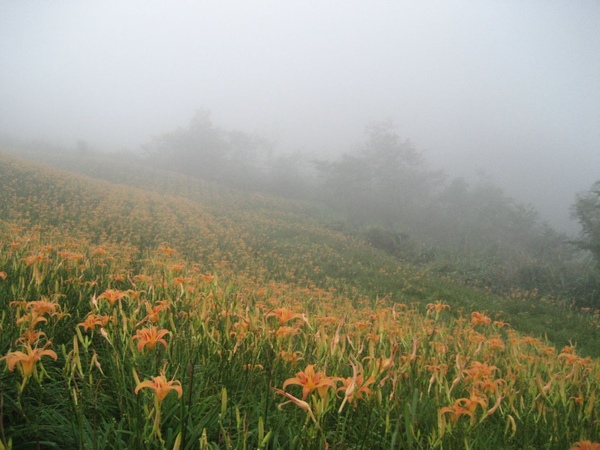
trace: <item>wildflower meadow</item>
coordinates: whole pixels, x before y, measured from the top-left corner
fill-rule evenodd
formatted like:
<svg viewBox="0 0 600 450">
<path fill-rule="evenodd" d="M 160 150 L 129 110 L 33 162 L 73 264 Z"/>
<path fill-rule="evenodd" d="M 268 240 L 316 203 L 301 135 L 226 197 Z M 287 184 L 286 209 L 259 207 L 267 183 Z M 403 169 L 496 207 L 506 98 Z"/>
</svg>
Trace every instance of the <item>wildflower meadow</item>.
<svg viewBox="0 0 600 450">
<path fill-rule="evenodd" d="M 0 449 L 240 449 L 271 448 L 300 449 L 501 449 L 600 449 L 600 361 L 597 356 L 597 316 L 591 311 L 574 311 L 528 291 L 505 298 L 457 284 L 385 255 L 354 238 L 319 224 L 318 213 L 307 216 L 309 206 L 179 181 L 165 189 L 164 179 L 155 179 L 156 189 L 137 182 L 135 173 L 118 175 L 122 180 L 102 180 L 0 155 L 0 382 Z M 566 328 L 553 334 L 542 331 L 558 323 Z"/>
</svg>

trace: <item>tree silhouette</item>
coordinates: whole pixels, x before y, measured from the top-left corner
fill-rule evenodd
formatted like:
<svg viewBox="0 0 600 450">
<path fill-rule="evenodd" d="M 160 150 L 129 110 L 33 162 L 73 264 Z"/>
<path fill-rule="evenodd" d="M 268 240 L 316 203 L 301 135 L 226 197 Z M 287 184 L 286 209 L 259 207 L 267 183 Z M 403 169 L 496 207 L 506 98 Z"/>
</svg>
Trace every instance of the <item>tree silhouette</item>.
<svg viewBox="0 0 600 450">
<path fill-rule="evenodd" d="M 580 224 L 582 228 L 579 239 L 575 243 L 581 248 L 590 251 L 600 266 L 600 180 L 593 184 L 589 191 L 578 195 L 573 210 L 573 214 Z"/>
</svg>

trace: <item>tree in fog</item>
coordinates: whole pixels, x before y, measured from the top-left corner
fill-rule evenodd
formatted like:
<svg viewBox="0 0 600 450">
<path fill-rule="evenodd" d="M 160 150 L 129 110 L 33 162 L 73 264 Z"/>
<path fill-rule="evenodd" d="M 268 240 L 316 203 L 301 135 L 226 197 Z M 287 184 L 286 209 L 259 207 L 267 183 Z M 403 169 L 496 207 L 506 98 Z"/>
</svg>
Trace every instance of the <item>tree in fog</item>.
<svg viewBox="0 0 600 450">
<path fill-rule="evenodd" d="M 593 184 L 590 190 L 577 196 L 575 205 L 573 207 L 573 215 L 579 222 L 582 228 L 579 239 L 576 242 L 580 248 L 591 251 L 598 264 L 600 264 L 600 180 Z"/>
<path fill-rule="evenodd" d="M 228 150 L 221 130 L 212 124 L 208 111 L 198 111 L 186 128 L 181 128 L 154 138 L 152 142 L 145 148 L 151 161 L 162 168 L 177 171 L 192 176 L 206 178 L 212 178 L 218 175 L 222 169 L 224 161 L 227 156 Z"/>
<path fill-rule="evenodd" d="M 482 180 L 473 186 L 469 186 L 464 179 L 455 179 L 438 196 L 435 203 L 436 208 L 427 228 L 428 233 L 436 237 L 438 242 L 466 254 L 477 252 L 503 249 L 512 251 L 529 249 L 542 228 L 538 213 L 530 207 L 519 204 L 509 197 L 497 186 L 486 180 Z"/>
<path fill-rule="evenodd" d="M 401 228 L 418 220 L 429 201 L 432 193 L 441 181 L 441 174 L 429 171 L 421 154 L 413 147 L 409 141 L 401 140 L 389 122 L 380 122 L 367 127 L 365 143 L 357 153 L 345 153 L 340 160 L 321 165 L 321 170 L 325 179 L 324 185 L 334 200 L 357 219 L 363 222 L 374 222 L 390 228 Z"/>
<path fill-rule="evenodd" d="M 161 168 L 174 171 L 198 178 L 218 181 L 242 188 L 258 188 L 262 177 L 270 149 L 267 141 L 256 136 L 237 130 L 227 131 L 213 125 L 208 112 L 202 110 L 197 112 L 187 126 L 155 137 L 146 147 L 146 153 L 150 163 Z"/>
</svg>

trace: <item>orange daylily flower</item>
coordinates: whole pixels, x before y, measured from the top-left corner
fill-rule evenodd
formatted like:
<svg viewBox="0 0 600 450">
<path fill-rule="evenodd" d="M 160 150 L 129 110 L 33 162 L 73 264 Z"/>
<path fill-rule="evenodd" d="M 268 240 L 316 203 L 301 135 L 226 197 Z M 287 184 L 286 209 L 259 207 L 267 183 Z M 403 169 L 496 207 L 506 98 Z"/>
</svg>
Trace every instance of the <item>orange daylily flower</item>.
<svg viewBox="0 0 600 450">
<path fill-rule="evenodd" d="M 101 246 L 99 246 L 94 249 L 92 253 L 95 256 L 104 256 L 108 255 L 108 250 L 105 248 Z"/>
<path fill-rule="evenodd" d="M 450 306 L 439 301 L 439 302 L 427 304 L 426 309 L 427 307 L 428 312 L 434 312 L 437 314 L 446 309 L 450 309 Z"/>
<path fill-rule="evenodd" d="M 281 326 L 275 333 L 277 338 L 283 338 L 291 336 L 298 334 L 299 330 L 297 328 L 286 326 Z"/>
<path fill-rule="evenodd" d="M 575 397 L 573 396 L 568 399 L 571 400 L 576 404 L 582 406 L 584 402 L 584 398 L 581 396 Z"/>
<path fill-rule="evenodd" d="M 486 397 L 473 394 L 468 398 L 461 398 L 456 400 L 455 404 L 463 405 L 466 408 L 473 413 L 475 413 L 477 406 L 481 406 L 482 410 L 488 407 L 488 401 Z"/>
<path fill-rule="evenodd" d="M 9 371 L 14 371 L 15 365 L 19 364 L 25 379 L 29 378 L 35 369 L 35 364 L 44 356 L 49 356 L 56 360 L 57 360 L 57 355 L 54 351 L 46 349 L 46 346 L 41 348 L 33 348 L 27 344 L 24 347 L 25 351 L 16 351 L 8 353 L 7 355 L 1 358 L 6 360 Z"/>
<path fill-rule="evenodd" d="M 162 402 L 166 397 L 170 391 L 174 391 L 178 393 L 178 398 L 181 398 L 183 392 L 182 389 L 181 384 L 178 380 L 174 380 L 168 381 L 167 380 L 164 374 L 157 376 L 152 378 L 152 380 L 146 380 L 138 384 L 135 389 L 135 394 L 138 394 L 139 391 L 144 388 L 148 388 L 154 390 L 158 403 Z"/>
<path fill-rule="evenodd" d="M 379 342 L 380 338 L 380 335 L 374 332 L 372 333 L 367 333 L 365 336 L 366 339 L 375 343 Z"/>
<path fill-rule="evenodd" d="M 564 346 L 561 351 L 561 354 L 574 354 L 576 351 L 575 347 L 571 345 L 566 345 L 568 346 Z"/>
<path fill-rule="evenodd" d="M 159 342 L 167 349 L 168 345 L 164 337 L 171 332 L 165 329 L 158 330 L 156 326 L 153 326 L 149 328 L 144 328 L 137 330 L 136 335 L 132 336 L 132 340 L 139 339 L 137 346 L 138 351 L 142 351 L 146 346 L 148 350 L 154 349 Z"/>
<path fill-rule="evenodd" d="M 431 373 L 438 373 L 444 375 L 447 373 L 448 369 L 448 365 L 446 364 L 441 363 L 439 364 L 435 364 L 427 365 L 425 366 L 427 370 Z"/>
<path fill-rule="evenodd" d="M 184 284 L 188 284 L 193 282 L 194 281 L 192 277 L 189 277 L 179 276 L 174 278 L 173 277 L 172 283 L 176 286 L 183 286 Z"/>
<path fill-rule="evenodd" d="M 501 350 L 505 350 L 505 346 L 504 341 L 500 338 L 491 338 L 486 341 L 487 346 L 488 344 L 491 350 L 497 350 L 495 349 Z"/>
<path fill-rule="evenodd" d="M 471 419 L 471 423 L 474 423 L 475 419 L 474 413 L 467 408 L 460 405 L 464 399 L 459 399 L 455 401 L 453 406 L 444 407 L 440 411 L 440 415 L 449 414 L 451 415 L 451 422 L 454 423 L 463 415 L 468 415 Z"/>
<path fill-rule="evenodd" d="M 29 329 L 33 329 L 38 324 L 42 322 L 47 322 L 47 319 L 34 311 L 24 315 L 17 319 L 17 325 L 26 324 Z"/>
<path fill-rule="evenodd" d="M 50 259 L 47 255 L 43 254 L 35 254 L 37 255 L 33 255 L 26 257 L 22 258 L 21 261 L 25 262 L 27 266 L 31 266 L 32 264 L 44 262 L 48 262 L 51 260 Z"/>
<path fill-rule="evenodd" d="M 96 326 L 106 326 L 110 320 L 110 316 L 105 316 L 89 313 L 83 322 L 79 323 L 78 326 L 84 327 L 84 332 L 90 330 L 94 331 L 96 328 Z"/>
<path fill-rule="evenodd" d="M 326 326 L 330 326 L 337 325 L 343 322 L 339 320 L 339 319 L 335 317 L 328 316 L 326 317 L 317 317 L 316 319 L 318 323 L 323 325 Z"/>
<path fill-rule="evenodd" d="M 40 316 L 41 316 L 47 313 L 51 316 L 56 316 L 54 315 L 60 314 L 61 306 L 56 302 L 43 298 L 36 301 L 31 301 L 27 303 L 26 308 Z"/>
<path fill-rule="evenodd" d="M 143 292 L 146 292 L 144 291 L 135 290 L 131 289 L 128 289 L 126 292 L 129 299 L 134 301 L 138 300 Z"/>
<path fill-rule="evenodd" d="M 174 249 L 167 246 L 162 245 L 157 249 L 160 251 L 165 255 L 168 256 L 172 256 L 172 255 L 177 253 L 178 252 Z"/>
<path fill-rule="evenodd" d="M 113 281 L 124 281 L 127 279 L 127 275 L 126 275 L 122 273 L 112 273 L 114 274 L 110 275 L 110 279 Z"/>
<path fill-rule="evenodd" d="M 375 359 L 375 363 L 376 373 L 382 373 L 387 370 L 394 366 L 394 351 L 391 356 L 388 358 L 377 358 Z"/>
<path fill-rule="evenodd" d="M 477 361 L 473 361 L 468 369 L 464 369 L 463 372 L 467 377 L 465 378 L 475 381 L 492 378 L 494 372 L 498 370 L 496 366 L 485 363 L 481 363 Z"/>
<path fill-rule="evenodd" d="M 36 344 L 42 337 L 46 337 L 45 333 L 41 331 L 29 328 L 23 332 L 19 338 L 17 339 L 17 343 L 27 344 L 32 345 Z"/>
<path fill-rule="evenodd" d="M 177 272 L 178 272 L 184 269 L 185 268 L 185 264 L 179 263 L 175 264 L 172 264 L 170 267 L 172 271 Z"/>
<path fill-rule="evenodd" d="M 355 322 L 354 326 L 359 332 L 371 328 L 372 324 L 369 322 L 362 321 L 359 321 Z"/>
<path fill-rule="evenodd" d="M 169 301 L 162 300 L 157 302 L 154 306 L 147 302 L 145 304 L 147 315 L 145 319 L 141 322 L 145 321 L 158 322 L 160 319 L 160 312 L 170 310 L 171 306 Z"/>
<path fill-rule="evenodd" d="M 302 357 L 302 353 L 299 351 L 290 352 L 286 351 L 282 351 L 279 353 L 279 357 L 286 362 L 292 365 L 294 365 L 304 358 Z"/>
<path fill-rule="evenodd" d="M 495 394 L 499 391 L 501 386 L 506 384 L 505 380 L 500 378 L 500 379 L 491 380 L 489 379 L 480 380 L 475 382 L 474 385 L 479 391 L 487 395 L 491 394 Z"/>
<path fill-rule="evenodd" d="M 69 261 L 77 262 L 83 260 L 85 256 L 82 254 L 77 252 L 73 252 L 65 250 L 66 251 L 60 251 L 58 252 L 58 256 L 64 260 Z"/>
<path fill-rule="evenodd" d="M 566 364 L 570 366 L 582 359 L 578 355 L 571 353 L 567 352 L 563 352 L 558 355 L 558 358 L 565 358 L 565 360 Z"/>
<path fill-rule="evenodd" d="M 200 277 L 201 281 L 204 283 L 208 284 L 212 282 L 214 280 L 215 276 L 211 274 L 201 274 Z"/>
<path fill-rule="evenodd" d="M 295 313 L 291 310 L 287 308 L 277 308 L 272 311 L 268 313 L 265 317 L 277 317 L 279 321 L 280 326 L 281 326 L 293 319 L 299 318 L 304 319 L 303 314 Z"/>
<path fill-rule="evenodd" d="M 344 379 L 340 379 L 343 385 L 336 390 L 339 391 L 345 391 L 347 394 L 348 400 L 359 399 L 363 398 L 363 394 L 371 394 L 372 390 L 368 386 L 375 382 L 375 377 L 371 376 L 365 380 L 363 377 L 363 374 L 357 374 L 356 378 L 350 377 Z"/>
<path fill-rule="evenodd" d="M 302 386 L 302 400 L 305 400 L 309 394 L 316 389 L 317 389 L 321 397 L 325 397 L 327 391 L 330 387 L 336 389 L 336 384 L 333 378 L 326 376 L 324 372 L 314 372 L 314 365 L 307 365 L 306 370 L 296 373 L 296 377 L 287 379 L 283 384 L 282 388 L 284 389 L 289 385 L 298 385 Z"/>
<path fill-rule="evenodd" d="M 12 307 L 26 308 L 27 304 L 27 301 L 21 300 L 23 301 L 13 301 L 9 303 L 9 306 Z"/>
<path fill-rule="evenodd" d="M 136 283 L 140 282 L 148 284 L 152 283 L 153 279 L 151 276 L 143 274 L 138 274 L 133 277 L 133 281 Z"/>
<path fill-rule="evenodd" d="M 584 440 L 586 441 L 579 441 L 574 443 L 570 450 L 600 450 L 600 443 L 593 443 L 588 440 Z"/>
<path fill-rule="evenodd" d="M 337 379 L 344 384 L 336 391 L 345 391 L 345 397 L 338 411 L 341 412 L 346 402 L 361 399 L 363 395 L 363 393 L 368 395 L 372 393 L 371 389 L 368 386 L 372 384 L 376 381 L 375 376 L 372 375 L 364 381 L 363 373 L 359 373 L 357 364 L 351 363 L 353 370 L 353 376 L 345 379 Z"/>
<path fill-rule="evenodd" d="M 520 337 L 520 342 L 530 345 L 534 347 L 539 347 L 543 344 L 541 343 L 540 339 L 530 336 L 525 336 L 521 338 Z"/>
<path fill-rule="evenodd" d="M 119 300 L 120 300 L 128 295 L 128 294 L 129 293 L 118 290 L 112 289 L 107 289 L 106 291 L 97 297 L 98 301 L 100 299 L 106 299 L 112 307 Z"/>
<path fill-rule="evenodd" d="M 491 318 L 490 318 L 479 312 L 472 312 L 471 315 L 471 324 L 472 326 L 481 325 L 489 325 L 491 322 Z"/>
</svg>

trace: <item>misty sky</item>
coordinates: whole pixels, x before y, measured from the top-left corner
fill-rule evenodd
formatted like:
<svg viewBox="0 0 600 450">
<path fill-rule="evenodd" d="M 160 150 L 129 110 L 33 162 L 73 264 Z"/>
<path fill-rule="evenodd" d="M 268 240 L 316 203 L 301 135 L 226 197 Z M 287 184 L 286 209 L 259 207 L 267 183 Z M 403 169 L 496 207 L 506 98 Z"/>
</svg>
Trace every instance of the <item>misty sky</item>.
<svg viewBox="0 0 600 450">
<path fill-rule="evenodd" d="M 208 109 L 216 126 L 258 133 L 275 141 L 282 151 L 300 150 L 328 156 L 354 148 L 363 140 L 365 126 L 371 121 L 391 119 L 402 137 L 410 139 L 434 167 L 444 168 L 452 176 L 463 174 L 469 177 L 482 169 L 510 195 L 535 206 L 559 228 L 565 228 L 575 193 L 587 189 L 600 177 L 600 0 L 528 0 L 298 1 L 289 0 L 191 1 L 37 1 L 1 0 L 0 5 L 0 134 L 25 139 L 42 139 L 72 147 L 79 138 L 100 149 L 137 149 L 152 137 L 187 124 L 197 109 Z"/>
</svg>

